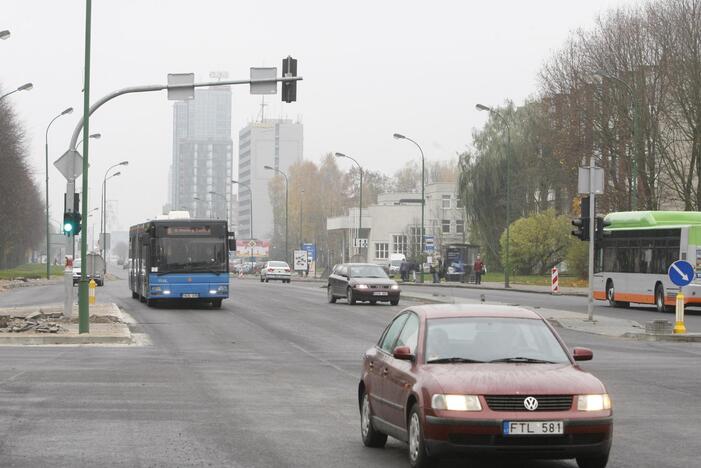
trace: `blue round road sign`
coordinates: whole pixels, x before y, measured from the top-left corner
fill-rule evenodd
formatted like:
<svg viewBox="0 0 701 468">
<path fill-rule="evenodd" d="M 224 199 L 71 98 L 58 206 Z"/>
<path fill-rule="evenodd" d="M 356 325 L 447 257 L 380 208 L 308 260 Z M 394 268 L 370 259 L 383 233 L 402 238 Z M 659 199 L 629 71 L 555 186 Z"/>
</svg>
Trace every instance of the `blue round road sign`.
<svg viewBox="0 0 701 468">
<path fill-rule="evenodd" d="M 695 277 L 695 273 L 693 265 L 690 262 L 682 260 L 678 260 L 671 265 L 668 270 L 668 276 L 673 283 L 678 286 L 685 286 L 691 283 Z"/>
</svg>

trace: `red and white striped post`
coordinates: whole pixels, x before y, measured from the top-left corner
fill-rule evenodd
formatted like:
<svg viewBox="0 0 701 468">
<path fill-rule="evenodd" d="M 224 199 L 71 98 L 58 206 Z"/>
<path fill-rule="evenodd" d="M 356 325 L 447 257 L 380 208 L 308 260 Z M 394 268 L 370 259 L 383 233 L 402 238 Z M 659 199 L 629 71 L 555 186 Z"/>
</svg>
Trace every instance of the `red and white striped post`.
<svg viewBox="0 0 701 468">
<path fill-rule="evenodd" d="M 559 293 L 558 269 L 555 267 L 552 268 L 551 279 L 551 290 L 553 294 L 558 293 Z"/>
</svg>

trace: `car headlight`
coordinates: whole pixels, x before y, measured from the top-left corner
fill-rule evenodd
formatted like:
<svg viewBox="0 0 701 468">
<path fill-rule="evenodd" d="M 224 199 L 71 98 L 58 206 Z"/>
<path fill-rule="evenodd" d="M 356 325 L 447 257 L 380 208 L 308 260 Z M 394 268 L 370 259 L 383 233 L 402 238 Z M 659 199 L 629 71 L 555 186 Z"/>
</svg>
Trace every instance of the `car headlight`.
<svg viewBox="0 0 701 468">
<path fill-rule="evenodd" d="M 593 394 L 591 395 L 579 395 L 577 402 L 577 409 L 580 411 L 594 411 L 611 410 L 611 403 L 610 398 L 608 394 Z"/>
<path fill-rule="evenodd" d="M 364 284 L 359 284 L 355 286 L 355 288 L 360 289 L 367 289 L 368 287 L 368 285 Z"/>
<path fill-rule="evenodd" d="M 399 288 L 400 287 L 396 284 L 395 284 L 391 286 L 391 289 L 394 290 L 398 290 Z"/>
<path fill-rule="evenodd" d="M 481 411 L 482 409 L 478 396 L 474 395 L 461 395 L 439 394 L 434 394 L 432 398 L 432 408 L 439 410 L 462 411 Z"/>
</svg>

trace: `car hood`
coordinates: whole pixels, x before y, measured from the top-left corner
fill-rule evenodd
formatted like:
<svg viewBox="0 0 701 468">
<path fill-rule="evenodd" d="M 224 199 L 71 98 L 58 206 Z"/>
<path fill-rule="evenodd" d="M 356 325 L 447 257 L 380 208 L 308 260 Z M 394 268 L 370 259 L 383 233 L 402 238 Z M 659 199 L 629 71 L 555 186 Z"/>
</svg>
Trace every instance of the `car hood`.
<svg viewBox="0 0 701 468">
<path fill-rule="evenodd" d="M 560 364 L 535 364 L 517 363 L 473 364 L 457 363 L 453 364 L 425 364 L 422 369 L 441 387 L 437 391 L 450 394 L 518 394 L 570 394 L 603 393 L 605 388 L 598 378 L 568 363 Z"/>
<path fill-rule="evenodd" d="M 352 278 L 350 282 L 352 284 L 361 284 L 383 286 L 390 286 L 396 284 L 395 281 L 388 278 Z"/>
</svg>

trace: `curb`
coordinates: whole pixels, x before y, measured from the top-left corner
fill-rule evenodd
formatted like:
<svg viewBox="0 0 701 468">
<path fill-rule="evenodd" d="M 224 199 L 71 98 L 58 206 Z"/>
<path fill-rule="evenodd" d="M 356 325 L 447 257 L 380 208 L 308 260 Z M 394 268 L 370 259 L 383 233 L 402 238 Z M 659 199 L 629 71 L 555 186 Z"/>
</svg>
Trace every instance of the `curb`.
<svg viewBox="0 0 701 468">
<path fill-rule="evenodd" d="M 59 335 L 49 336 L 20 336 L 19 334 L 15 336 L 4 336 L 0 338 L 0 345 L 77 345 L 131 344 L 132 340 L 131 331 L 128 336 L 109 336 L 79 335 L 63 336 Z"/>
<path fill-rule="evenodd" d="M 658 335 L 641 333 L 625 333 L 622 337 L 640 341 L 655 342 L 701 342 L 701 333 L 677 334 L 662 334 Z"/>
<path fill-rule="evenodd" d="M 566 296 L 587 297 L 589 294 L 582 292 L 562 292 L 554 294 L 550 291 L 542 291 L 512 287 L 508 288 L 487 286 L 473 286 L 456 284 L 434 283 L 398 283 L 400 286 L 405 285 L 412 286 L 425 287 L 429 286 L 443 288 L 467 289 L 476 290 L 489 290 L 496 291 L 517 292 L 558 296 Z"/>
</svg>

